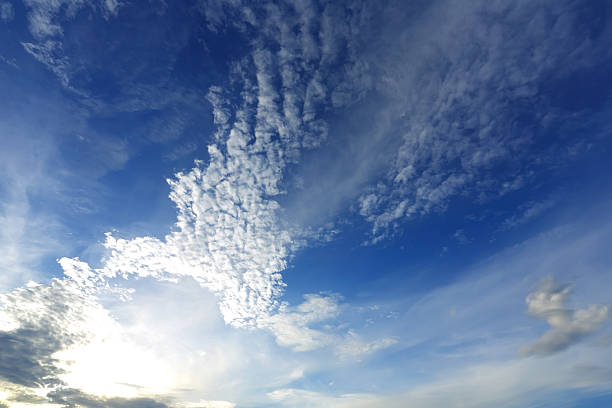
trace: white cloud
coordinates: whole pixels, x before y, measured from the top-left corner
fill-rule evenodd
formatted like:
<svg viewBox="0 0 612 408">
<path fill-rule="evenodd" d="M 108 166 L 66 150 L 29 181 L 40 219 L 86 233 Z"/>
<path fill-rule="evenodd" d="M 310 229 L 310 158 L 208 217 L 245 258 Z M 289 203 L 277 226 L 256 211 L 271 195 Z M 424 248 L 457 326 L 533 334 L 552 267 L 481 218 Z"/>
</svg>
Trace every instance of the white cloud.
<svg viewBox="0 0 612 408">
<path fill-rule="evenodd" d="M 173 276 L 190 276 L 219 296 L 221 310 L 228 324 L 239 326 L 252 326 L 257 318 L 270 312 L 278 305 L 277 299 L 282 290 L 281 272 L 285 267 L 285 258 L 290 240 L 288 233 L 279 228 L 275 220 L 279 205 L 262 197 L 275 192 L 276 178 L 271 167 L 257 155 L 248 153 L 242 134 L 237 131 L 232 133 L 228 141 L 228 157 L 224 157 L 218 148 L 211 146 L 209 150 L 211 160 L 207 169 L 196 168 L 189 173 L 177 175 L 177 179 L 171 182 L 172 190 L 171 197 L 179 209 L 177 231 L 166 236 L 165 241 L 145 237 L 128 241 L 107 236 L 106 246 L 113 251 L 104 267 L 104 275 L 120 274 L 169 278 Z"/>
<path fill-rule="evenodd" d="M 543 281 L 538 289 L 527 297 L 528 313 L 538 318 L 546 320 L 551 328 L 534 343 L 523 347 L 519 350 L 519 354 L 524 356 L 537 355 L 550 355 L 564 350 L 580 341 L 587 336 L 595 333 L 601 329 L 603 324 L 608 318 L 609 307 L 604 305 L 591 305 L 585 309 L 571 310 L 567 302 L 570 294 L 570 287 L 558 284 L 551 276 Z"/>
<path fill-rule="evenodd" d="M 170 407 L 232 407 L 231 398 L 250 398 L 248 392 L 262 384 L 281 386 L 301 375 L 302 369 L 297 370 L 296 361 L 286 355 L 277 357 L 278 348 L 270 349 L 271 343 L 263 332 L 232 330 L 225 326 L 216 308 L 214 297 L 202 291 L 195 282 L 184 281 L 179 285 L 167 283 L 141 282 L 130 301 L 124 303 L 108 293 L 85 294 L 71 277 L 45 285 L 32 283 L 23 288 L 2 296 L 0 300 L 0 342 L 5 353 L 0 353 L 0 386 L 13 406 L 23 393 L 38 394 L 37 404 L 65 400 L 78 401 L 66 393 L 72 389 L 87 397 L 93 407 L 102 399 L 159 398 Z M 83 262 L 72 267 L 85 267 Z"/>
<path fill-rule="evenodd" d="M 310 328 L 309 325 L 331 319 L 337 317 L 340 313 L 337 296 L 305 295 L 305 301 L 299 305 L 293 308 L 284 307 L 280 312 L 261 320 L 260 325 L 269 329 L 275 335 L 277 343 L 282 346 L 289 347 L 296 351 L 308 351 L 328 345 L 335 341 L 335 337 L 332 335 L 323 331 Z"/>
</svg>

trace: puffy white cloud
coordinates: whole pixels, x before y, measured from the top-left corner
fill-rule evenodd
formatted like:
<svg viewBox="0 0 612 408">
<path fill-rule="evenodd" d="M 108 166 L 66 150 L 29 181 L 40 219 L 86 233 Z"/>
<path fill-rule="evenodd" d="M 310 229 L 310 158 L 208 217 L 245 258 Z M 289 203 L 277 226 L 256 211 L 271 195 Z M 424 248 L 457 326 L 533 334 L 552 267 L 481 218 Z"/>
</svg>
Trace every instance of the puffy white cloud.
<svg viewBox="0 0 612 408">
<path fill-rule="evenodd" d="M 587 308 L 574 310 L 569 308 L 568 299 L 571 292 L 570 287 L 558 284 L 553 278 L 549 277 L 543 281 L 538 289 L 527 297 L 528 313 L 533 316 L 547 321 L 551 328 L 534 343 L 523 347 L 519 350 L 519 354 L 524 356 L 537 355 L 550 355 L 562 351 L 579 342 L 587 336 L 595 333 L 602 328 L 602 324 L 608 319 L 609 308 L 605 305 L 591 305 Z"/>
</svg>

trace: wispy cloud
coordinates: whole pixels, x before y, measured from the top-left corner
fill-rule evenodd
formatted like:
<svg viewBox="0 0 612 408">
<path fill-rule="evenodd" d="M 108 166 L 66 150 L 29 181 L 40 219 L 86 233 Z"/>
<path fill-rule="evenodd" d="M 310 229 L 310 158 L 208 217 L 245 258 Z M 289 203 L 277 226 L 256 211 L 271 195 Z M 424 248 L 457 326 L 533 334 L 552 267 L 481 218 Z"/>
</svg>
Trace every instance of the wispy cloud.
<svg viewBox="0 0 612 408">
<path fill-rule="evenodd" d="M 0 1 L 0 20 L 1 20 L 5 22 L 10 22 L 14 17 L 14 8 L 11 2 L 6 1 L 2 1 L 1 3 Z"/>
<path fill-rule="evenodd" d="M 529 202 L 521 206 L 519 210 L 520 212 L 504 220 L 501 226 L 502 229 L 509 229 L 514 228 L 531 221 L 541 215 L 546 211 L 552 209 L 557 203 L 552 199 L 535 202 Z"/>
</svg>

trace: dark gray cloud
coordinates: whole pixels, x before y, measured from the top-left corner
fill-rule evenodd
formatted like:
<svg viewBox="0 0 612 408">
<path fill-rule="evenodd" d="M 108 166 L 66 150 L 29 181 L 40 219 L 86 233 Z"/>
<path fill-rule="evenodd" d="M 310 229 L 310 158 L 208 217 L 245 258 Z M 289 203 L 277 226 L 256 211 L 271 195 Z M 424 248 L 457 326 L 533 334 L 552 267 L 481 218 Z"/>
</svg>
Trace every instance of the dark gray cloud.
<svg viewBox="0 0 612 408">
<path fill-rule="evenodd" d="M 57 376 L 64 371 L 56 367 L 56 360 L 50 357 L 56 352 L 62 349 L 63 345 L 51 332 L 42 328 L 25 328 L 9 332 L 0 332 L 0 378 L 15 384 L 30 387 L 56 386 L 61 383 Z"/>
<path fill-rule="evenodd" d="M 107 398 L 90 395 L 76 389 L 61 389 L 48 394 L 49 401 L 67 408 L 81 407 L 92 408 L 168 408 L 168 405 L 149 398 Z"/>
<path fill-rule="evenodd" d="M 49 285 L 31 285 L 0 296 L 0 316 L 12 323 L 0 332 L 0 378 L 15 385 L 32 388 L 61 385 L 60 375 L 64 372 L 59 366 L 54 354 L 73 345 L 87 341 L 87 335 L 83 323 L 91 311 L 96 308 L 96 304 L 76 289 L 73 282 L 68 280 L 55 280 Z"/>
</svg>

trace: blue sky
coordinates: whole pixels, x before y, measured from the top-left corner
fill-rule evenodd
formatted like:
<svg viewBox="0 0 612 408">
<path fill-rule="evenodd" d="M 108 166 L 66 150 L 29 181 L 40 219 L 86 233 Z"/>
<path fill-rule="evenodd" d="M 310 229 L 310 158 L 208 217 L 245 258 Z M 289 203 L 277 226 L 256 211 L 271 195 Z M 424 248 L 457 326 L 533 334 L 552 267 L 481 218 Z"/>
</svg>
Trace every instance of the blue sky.
<svg viewBox="0 0 612 408">
<path fill-rule="evenodd" d="M 155 1 L 97 0 L 0 0 L 0 403 L 0 407 L 230 408 L 235 407 L 608 407 L 612 402 L 610 295 L 612 289 L 610 160 L 612 31 L 610 2 L 602 1 L 391 1 L 387 2 L 295 0 L 250 2 L 242 0 Z"/>
</svg>

